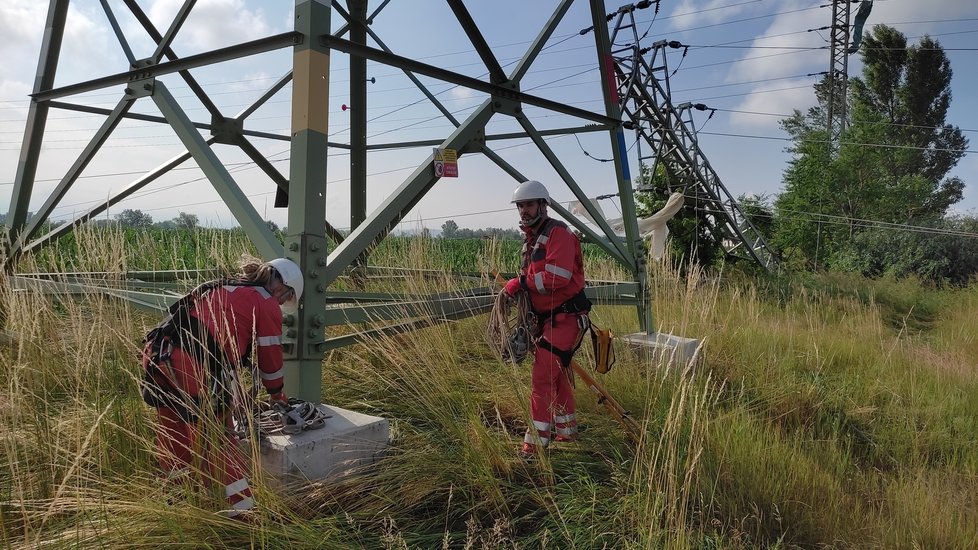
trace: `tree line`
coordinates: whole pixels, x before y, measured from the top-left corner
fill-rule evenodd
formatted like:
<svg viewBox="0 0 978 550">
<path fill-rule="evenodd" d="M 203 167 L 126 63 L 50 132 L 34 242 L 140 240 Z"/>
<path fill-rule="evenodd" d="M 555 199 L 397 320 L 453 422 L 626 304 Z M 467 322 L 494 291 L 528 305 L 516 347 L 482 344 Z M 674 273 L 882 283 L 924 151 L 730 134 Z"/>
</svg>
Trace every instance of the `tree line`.
<svg viewBox="0 0 978 550">
<path fill-rule="evenodd" d="M 523 233 L 517 229 L 489 228 L 472 229 L 466 228 L 459 228 L 456 222 L 450 219 L 442 224 L 440 236 L 447 239 L 471 239 L 494 238 L 502 240 L 519 240 L 523 238 Z"/>
</svg>

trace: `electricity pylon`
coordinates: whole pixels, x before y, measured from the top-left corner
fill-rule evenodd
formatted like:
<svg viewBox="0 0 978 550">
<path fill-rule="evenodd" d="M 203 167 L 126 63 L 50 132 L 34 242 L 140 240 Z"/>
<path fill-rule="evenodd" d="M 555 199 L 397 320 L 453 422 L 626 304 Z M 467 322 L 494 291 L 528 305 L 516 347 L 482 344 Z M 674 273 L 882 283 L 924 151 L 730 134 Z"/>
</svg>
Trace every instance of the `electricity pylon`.
<svg viewBox="0 0 978 550">
<path fill-rule="evenodd" d="M 727 253 L 750 259 L 770 270 L 777 266 L 776 255 L 735 199 L 723 184 L 699 145 L 692 115 L 694 110 L 707 110 L 705 105 L 687 103 L 672 105 L 670 79 L 666 49 L 683 47 L 680 43 L 661 40 L 643 49 L 635 21 L 633 4 L 617 11 L 611 43 L 623 40 L 622 33 L 631 32 L 630 45 L 614 52 L 617 70 L 617 90 L 624 117 L 632 123 L 640 148 L 643 143 L 652 149 L 648 155 L 639 154 L 641 164 L 648 161 L 654 175 L 658 166 L 663 166 L 668 177 L 667 192 L 679 192 L 705 212 L 702 218 Z"/>
</svg>

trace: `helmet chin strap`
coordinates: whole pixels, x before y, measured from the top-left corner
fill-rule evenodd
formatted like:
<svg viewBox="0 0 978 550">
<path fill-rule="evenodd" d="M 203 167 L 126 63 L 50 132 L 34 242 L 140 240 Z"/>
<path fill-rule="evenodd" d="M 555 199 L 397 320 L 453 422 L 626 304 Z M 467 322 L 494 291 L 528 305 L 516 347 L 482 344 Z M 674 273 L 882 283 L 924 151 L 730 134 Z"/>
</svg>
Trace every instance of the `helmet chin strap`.
<svg viewBox="0 0 978 550">
<path fill-rule="evenodd" d="M 539 206 L 537 215 L 530 220 L 526 221 L 520 221 L 520 227 L 525 228 L 534 228 L 543 220 L 547 217 L 547 210 L 545 202 Z"/>
</svg>

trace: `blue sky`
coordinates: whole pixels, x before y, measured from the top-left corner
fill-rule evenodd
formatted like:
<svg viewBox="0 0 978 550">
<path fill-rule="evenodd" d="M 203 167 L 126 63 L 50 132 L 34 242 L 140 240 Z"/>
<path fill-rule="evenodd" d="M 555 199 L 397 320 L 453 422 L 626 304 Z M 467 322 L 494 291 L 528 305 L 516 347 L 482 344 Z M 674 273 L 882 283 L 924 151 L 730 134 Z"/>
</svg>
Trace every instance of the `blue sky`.
<svg viewBox="0 0 978 550">
<path fill-rule="evenodd" d="M 700 146 L 731 193 L 778 194 L 788 157 L 778 121 L 794 109 L 806 109 L 814 103 L 812 73 L 827 70 L 829 56 L 825 45 L 831 12 L 823 0 L 663 0 L 654 21 L 652 8 L 636 12 L 641 31 L 650 30 L 642 45 L 663 39 L 691 45 L 687 54 L 669 50 L 673 103 L 700 102 L 718 110 L 711 118 L 697 112 Z M 896 27 L 912 41 L 927 33 L 944 45 L 955 73 L 949 122 L 962 128 L 978 150 L 978 110 L 972 98 L 978 83 L 973 67 L 978 61 L 978 6 L 971 0 L 876 0 L 868 25 L 883 23 Z M 0 158 L 0 209 L 7 210 L 48 3 L 35 0 L 4 0 L 0 10 Z M 394 52 L 479 78 L 486 72 L 447 5 L 435 0 L 393 0 L 375 20 L 372 28 Z M 400 228 L 437 227 L 451 217 L 462 227 L 515 227 L 517 215 L 508 208 L 509 196 L 516 183 L 487 159 L 471 154 L 460 159 L 460 178 L 441 180 Z M 588 3 L 577 1 L 523 82 L 524 91 L 598 112 L 602 107 L 592 35 L 578 32 L 591 25 Z M 178 140 L 167 127 L 126 121 L 103 150 L 54 214 L 63 219 L 79 213 L 180 151 Z M 291 29 L 292 3 L 233 0 L 200 0 L 173 46 L 181 57 Z M 370 62 L 368 106 L 370 143 L 444 138 L 452 128 L 397 69 Z M 96 0 L 73 1 L 57 83 L 63 85 L 125 70 L 126 60 Z M 189 164 L 112 209 L 111 216 L 126 208 L 143 209 L 158 221 L 173 218 L 181 211 L 195 213 L 206 225 L 225 226 L 235 223 L 199 171 Z M 291 53 L 283 50 L 193 72 L 227 117 L 241 110 L 290 68 Z M 467 1 L 468 8 L 503 65 L 518 60 L 551 13 L 553 2 Z M 40 204 L 101 122 L 102 117 L 52 110 L 33 205 Z M 587 157 L 611 158 L 610 140 L 605 132 L 549 139 L 550 144 L 584 190 L 591 196 L 616 192 L 613 166 Z M 369 154 L 368 202 L 375 207 L 431 152 L 427 147 Z M 235 150 L 223 146 L 216 149 L 261 214 L 283 225 L 286 211 L 273 208 L 273 185 Z M 530 177 L 546 182 L 558 201 L 572 198 L 546 161 L 527 139 L 492 143 L 494 150 Z M 327 183 L 327 219 L 340 228 L 349 225 L 348 155 L 330 150 Z M 331 59 L 330 140 L 348 141 L 348 58 L 336 52 Z M 249 129 L 288 134 L 288 87 L 248 120 Z M 483 94 L 422 78 L 460 120 L 485 98 Z M 968 154 L 953 172 L 969 184 L 957 212 L 978 212 L 978 154 Z M 207 114 L 176 75 L 162 78 L 193 119 L 207 122 Z M 117 1 L 111 1 L 139 58 L 151 54 L 152 46 Z M 526 114 L 538 129 L 580 125 L 579 120 L 529 107 Z M 165 29 L 183 1 L 140 2 L 160 29 Z M 254 144 L 287 173 L 287 143 L 255 139 Z M 72 101 L 111 108 L 122 94 L 120 87 L 91 93 Z M 488 127 L 491 133 L 517 130 L 515 122 L 498 115 Z M 627 135 L 632 173 L 638 173 L 633 136 Z M 156 114 L 150 99 L 138 101 L 136 111 Z M 609 218 L 619 215 L 613 200 L 601 203 Z M 850 57 L 850 75 L 860 74 L 860 57 Z M 607 12 L 622 4 L 607 1 Z M 343 21 L 333 14 L 334 29 Z"/>
</svg>

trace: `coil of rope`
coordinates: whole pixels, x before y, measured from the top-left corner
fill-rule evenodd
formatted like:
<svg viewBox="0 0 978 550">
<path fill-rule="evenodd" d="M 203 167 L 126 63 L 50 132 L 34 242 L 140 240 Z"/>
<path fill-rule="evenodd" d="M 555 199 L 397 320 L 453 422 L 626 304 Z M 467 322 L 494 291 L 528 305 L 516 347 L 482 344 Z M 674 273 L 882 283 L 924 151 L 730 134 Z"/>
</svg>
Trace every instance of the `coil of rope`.
<svg viewBox="0 0 978 550">
<path fill-rule="evenodd" d="M 528 295 L 524 292 L 518 292 L 515 297 L 511 297 L 502 289 L 497 296 L 493 308 L 490 313 L 486 334 L 487 343 L 494 353 L 504 361 L 516 364 L 521 363 L 534 347 L 534 334 L 536 330 L 537 320 L 531 309 Z"/>
</svg>

